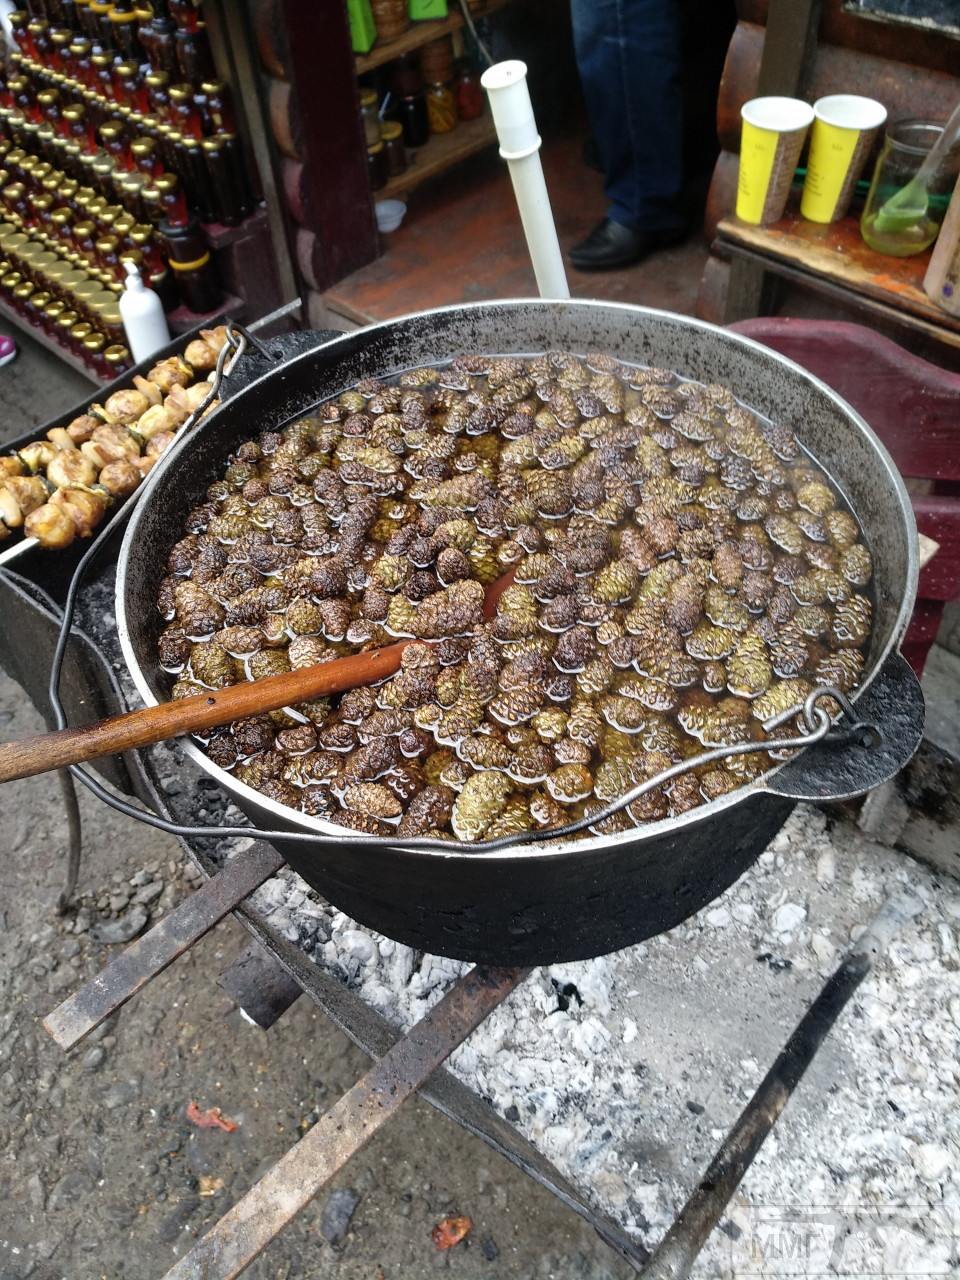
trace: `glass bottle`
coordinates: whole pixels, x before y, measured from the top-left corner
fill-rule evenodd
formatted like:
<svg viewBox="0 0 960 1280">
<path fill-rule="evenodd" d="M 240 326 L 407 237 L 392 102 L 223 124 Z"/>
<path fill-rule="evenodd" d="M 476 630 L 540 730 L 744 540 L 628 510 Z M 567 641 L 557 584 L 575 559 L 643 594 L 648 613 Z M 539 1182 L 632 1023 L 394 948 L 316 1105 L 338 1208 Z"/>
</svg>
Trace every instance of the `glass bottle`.
<svg viewBox="0 0 960 1280">
<path fill-rule="evenodd" d="M 175 174 L 163 174 L 154 181 L 153 188 L 160 194 L 161 216 L 168 225 L 174 228 L 187 226 L 189 222 L 189 215 L 185 198 L 179 180 Z"/>
<path fill-rule="evenodd" d="M 406 151 L 403 139 L 402 128 L 399 122 L 393 120 L 383 121 L 381 132 L 386 154 L 388 172 L 391 177 L 403 172 L 407 166 Z"/>
<path fill-rule="evenodd" d="M 89 9 L 95 20 L 97 35 L 92 38 L 99 43 L 104 50 L 113 50 L 114 46 L 113 39 L 113 29 L 110 20 L 110 12 L 112 7 L 112 0 L 90 0 Z"/>
<path fill-rule="evenodd" d="M 387 158 L 382 140 L 367 148 L 368 164 L 368 176 L 371 191 L 376 191 L 385 186 L 388 178 Z"/>
<path fill-rule="evenodd" d="M 73 34 L 70 30 L 59 28 L 49 32 L 49 51 L 47 64 L 50 69 L 62 74 L 68 72 L 69 68 L 67 52 Z"/>
<path fill-rule="evenodd" d="M 143 51 L 139 40 L 137 14 L 133 7 L 123 3 L 113 3 L 108 16 L 112 34 L 112 43 L 124 59 L 133 60 L 138 66 L 143 57 Z"/>
<path fill-rule="evenodd" d="M 190 0 L 169 0 L 170 15 L 180 28 L 189 31 L 195 31 L 199 25 L 199 6 Z"/>
<path fill-rule="evenodd" d="M 182 83 L 170 86 L 168 93 L 171 105 L 171 121 L 180 133 L 200 139 L 203 135 L 202 130 L 202 120 L 193 100 L 192 85 Z"/>
<path fill-rule="evenodd" d="M 376 91 L 370 87 L 360 90 L 359 98 L 361 119 L 368 148 L 381 141 L 381 124 L 378 112 L 378 101 Z"/>
<path fill-rule="evenodd" d="M 928 194 L 923 208 L 917 201 L 901 210 L 884 211 L 883 206 L 915 177 L 923 161 L 943 132 L 942 123 L 918 119 L 909 119 L 891 124 L 887 130 L 861 218 L 861 236 L 876 253 L 900 257 L 912 256 L 923 252 L 936 240 L 957 178 L 958 158 L 954 147 L 928 185 Z"/>
<path fill-rule="evenodd" d="M 112 364 L 106 357 L 107 353 L 106 340 L 103 334 L 94 331 L 83 340 L 83 357 L 88 366 L 97 376 L 107 382 L 111 382 L 129 369 L 132 364 L 128 352 L 123 348 L 125 355 Z"/>
<path fill-rule="evenodd" d="M 415 94 L 401 98 L 397 108 L 398 119 L 401 124 L 405 146 L 416 149 L 426 144 L 430 135 L 430 130 L 426 95 L 422 91 Z"/>
<path fill-rule="evenodd" d="M 92 41 L 98 40 L 99 35 L 97 16 L 92 13 L 90 6 L 90 0 L 74 0 L 75 11 L 77 22 L 85 37 Z"/>
<path fill-rule="evenodd" d="M 205 251 L 200 258 L 188 263 L 178 262 L 171 260 L 170 265 L 174 272 L 174 276 L 180 298 L 188 310 L 200 315 L 210 314 L 220 303 L 221 293 L 213 267 L 209 251 Z"/>
<path fill-rule="evenodd" d="M 111 55 L 100 50 L 91 54 L 92 80 L 92 89 L 103 99 L 108 102 L 114 102 L 114 90 L 112 72 L 113 61 Z"/>
<path fill-rule="evenodd" d="M 94 87 L 93 82 L 91 58 L 91 41 L 83 37 L 74 37 L 69 47 L 72 72 L 74 79 L 89 90 Z"/>
<path fill-rule="evenodd" d="M 223 80 L 212 79 L 201 82 L 200 88 L 205 98 L 204 125 L 206 134 L 227 133 L 236 133 L 235 115 L 229 88 Z"/>
<path fill-rule="evenodd" d="M 195 31 L 177 29 L 174 39 L 177 64 L 181 78 L 193 84 L 198 84 L 215 76 L 215 70 L 208 37 L 204 24 L 200 23 Z"/>
<path fill-rule="evenodd" d="M 458 65 L 454 90 L 458 117 L 464 122 L 479 118 L 485 110 L 485 98 L 478 72 L 465 61 L 461 61 Z"/>
<path fill-rule="evenodd" d="M 199 141 L 194 138 L 170 135 L 178 139 L 174 144 L 174 155 L 177 171 L 181 174 L 188 206 L 196 211 L 203 221 L 215 221 L 225 209 L 230 209 L 233 189 L 231 185 L 224 193 L 217 193 L 212 176 L 216 163 L 211 164 L 205 148 L 208 140 Z M 229 169 L 227 169 L 226 183 L 230 184 Z"/>
<path fill-rule="evenodd" d="M 107 155 L 114 161 L 114 169 L 130 171 L 136 167 L 129 151 L 123 129 L 119 124 L 109 123 L 102 126 L 100 130 L 100 138 Z"/>
<path fill-rule="evenodd" d="M 151 178 L 159 176 L 162 172 L 162 167 L 156 143 L 150 138 L 141 137 L 136 139 L 131 143 L 130 150 L 137 170 Z"/>
<path fill-rule="evenodd" d="M 30 57 L 34 56 L 32 41 L 27 29 L 30 20 L 28 14 L 21 10 L 15 10 L 9 14 L 8 20 L 11 30 L 11 36 L 15 46 L 21 53 Z"/>
<path fill-rule="evenodd" d="M 170 105 L 168 92 L 170 76 L 164 71 L 151 71 L 145 78 L 149 107 L 150 112 L 165 121 L 170 122 Z"/>
<path fill-rule="evenodd" d="M 430 134 L 444 134 L 453 130 L 457 123 L 456 104 L 452 90 L 448 84 L 438 82 L 427 86 L 427 109 Z"/>
</svg>

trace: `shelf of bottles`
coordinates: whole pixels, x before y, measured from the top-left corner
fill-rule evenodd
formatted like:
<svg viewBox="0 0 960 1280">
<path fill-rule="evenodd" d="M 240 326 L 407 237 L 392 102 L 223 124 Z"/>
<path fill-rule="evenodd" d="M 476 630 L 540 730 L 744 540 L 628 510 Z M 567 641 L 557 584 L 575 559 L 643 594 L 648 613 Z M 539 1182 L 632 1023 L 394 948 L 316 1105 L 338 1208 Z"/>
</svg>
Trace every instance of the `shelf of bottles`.
<svg viewBox="0 0 960 1280">
<path fill-rule="evenodd" d="M 209 314 L 223 299 L 209 247 L 221 228 L 238 226 L 254 212 L 255 203 L 237 134 L 229 86 L 217 78 L 199 6 L 186 0 L 157 0 L 149 6 L 91 0 L 29 0 L 29 7 L 9 14 L 12 42 L 0 80 L 0 301 L 103 377 L 109 350 L 111 373 L 123 359 L 123 332 L 117 302 L 131 260 L 170 311 Z"/>
</svg>

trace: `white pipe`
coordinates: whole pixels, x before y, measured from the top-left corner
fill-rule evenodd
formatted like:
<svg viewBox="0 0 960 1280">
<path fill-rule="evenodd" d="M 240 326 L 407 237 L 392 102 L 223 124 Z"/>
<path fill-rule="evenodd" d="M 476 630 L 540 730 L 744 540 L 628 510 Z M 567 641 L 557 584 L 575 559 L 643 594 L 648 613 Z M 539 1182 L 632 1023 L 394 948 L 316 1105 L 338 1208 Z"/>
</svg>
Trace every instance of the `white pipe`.
<svg viewBox="0 0 960 1280">
<path fill-rule="evenodd" d="M 540 296 L 549 299 L 568 299 L 570 294 L 539 154 L 541 139 L 537 130 L 526 78 L 527 66 L 521 61 L 506 61 L 495 64 L 482 74 L 481 83 L 488 94 L 500 146 L 500 156 L 507 161 Z"/>
</svg>

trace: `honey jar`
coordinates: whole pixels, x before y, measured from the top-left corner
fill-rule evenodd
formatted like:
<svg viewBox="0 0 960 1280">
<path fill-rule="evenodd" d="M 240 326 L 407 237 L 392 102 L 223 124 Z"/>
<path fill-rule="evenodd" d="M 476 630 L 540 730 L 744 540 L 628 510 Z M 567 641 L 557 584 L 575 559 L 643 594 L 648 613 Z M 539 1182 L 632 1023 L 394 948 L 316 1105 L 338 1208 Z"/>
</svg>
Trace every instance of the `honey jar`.
<svg viewBox="0 0 960 1280">
<path fill-rule="evenodd" d="M 430 134 L 443 134 L 452 131 L 457 123 L 456 105 L 452 89 L 445 83 L 437 83 L 428 85 L 426 97 Z"/>
</svg>

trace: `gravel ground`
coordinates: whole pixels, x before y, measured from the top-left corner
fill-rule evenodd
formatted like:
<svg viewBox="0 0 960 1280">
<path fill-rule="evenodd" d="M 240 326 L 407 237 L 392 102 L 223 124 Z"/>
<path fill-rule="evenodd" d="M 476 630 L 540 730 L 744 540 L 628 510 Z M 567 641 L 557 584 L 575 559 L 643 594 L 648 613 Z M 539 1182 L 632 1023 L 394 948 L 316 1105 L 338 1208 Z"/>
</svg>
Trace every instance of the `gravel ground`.
<svg viewBox="0 0 960 1280">
<path fill-rule="evenodd" d="M 88 836 L 81 882 L 82 910 L 60 922 L 52 911 L 60 883 L 65 830 L 49 782 L 33 778 L 0 789 L 0 822 L 6 852 L 0 886 L 0 1280 L 149 1280 L 162 1274 L 300 1135 L 364 1071 L 368 1060 L 303 997 L 266 1033 L 249 1025 L 215 981 L 249 939 L 232 919 L 181 959 L 90 1040 L 66 1056 L 48 1039 L 39 1022 L 52 1007 L 101 967 L 117 948 L 97 940 L 103 927 L 142 908 L 155 920 L 190 888 L 176 842 L 82 801 Z M 582 1220 L 460 1128 L 418 1101 L 406 1107 L 334 1184 L 359 1198 L 345 1229 L 343 1211 L 354 1197 L 324 1195 L 309 1207 L 246 1274 L 259 1280 L 300 1280 L 331 1275 L 346 1280 L 416 1280 L 446 1268 L 466 1280 L 544 1277 L 618 1280 L 634 1274 Z M 42 725 L 17 685 L 0 676 L 0 738 L 41 731 Z M 443 1254 L 435 1249 L 429 1232 L 450 1213 L 470 1215 L 475 1225 L 466 1242 Z M 239 1126 L 234 1133 L 192 1127 L 184 1115 L 191 1100 L 202 1109 L 217 1106 Z M 346 1231 L 337 1245 L 324 1237 Z"/>
</svg>

